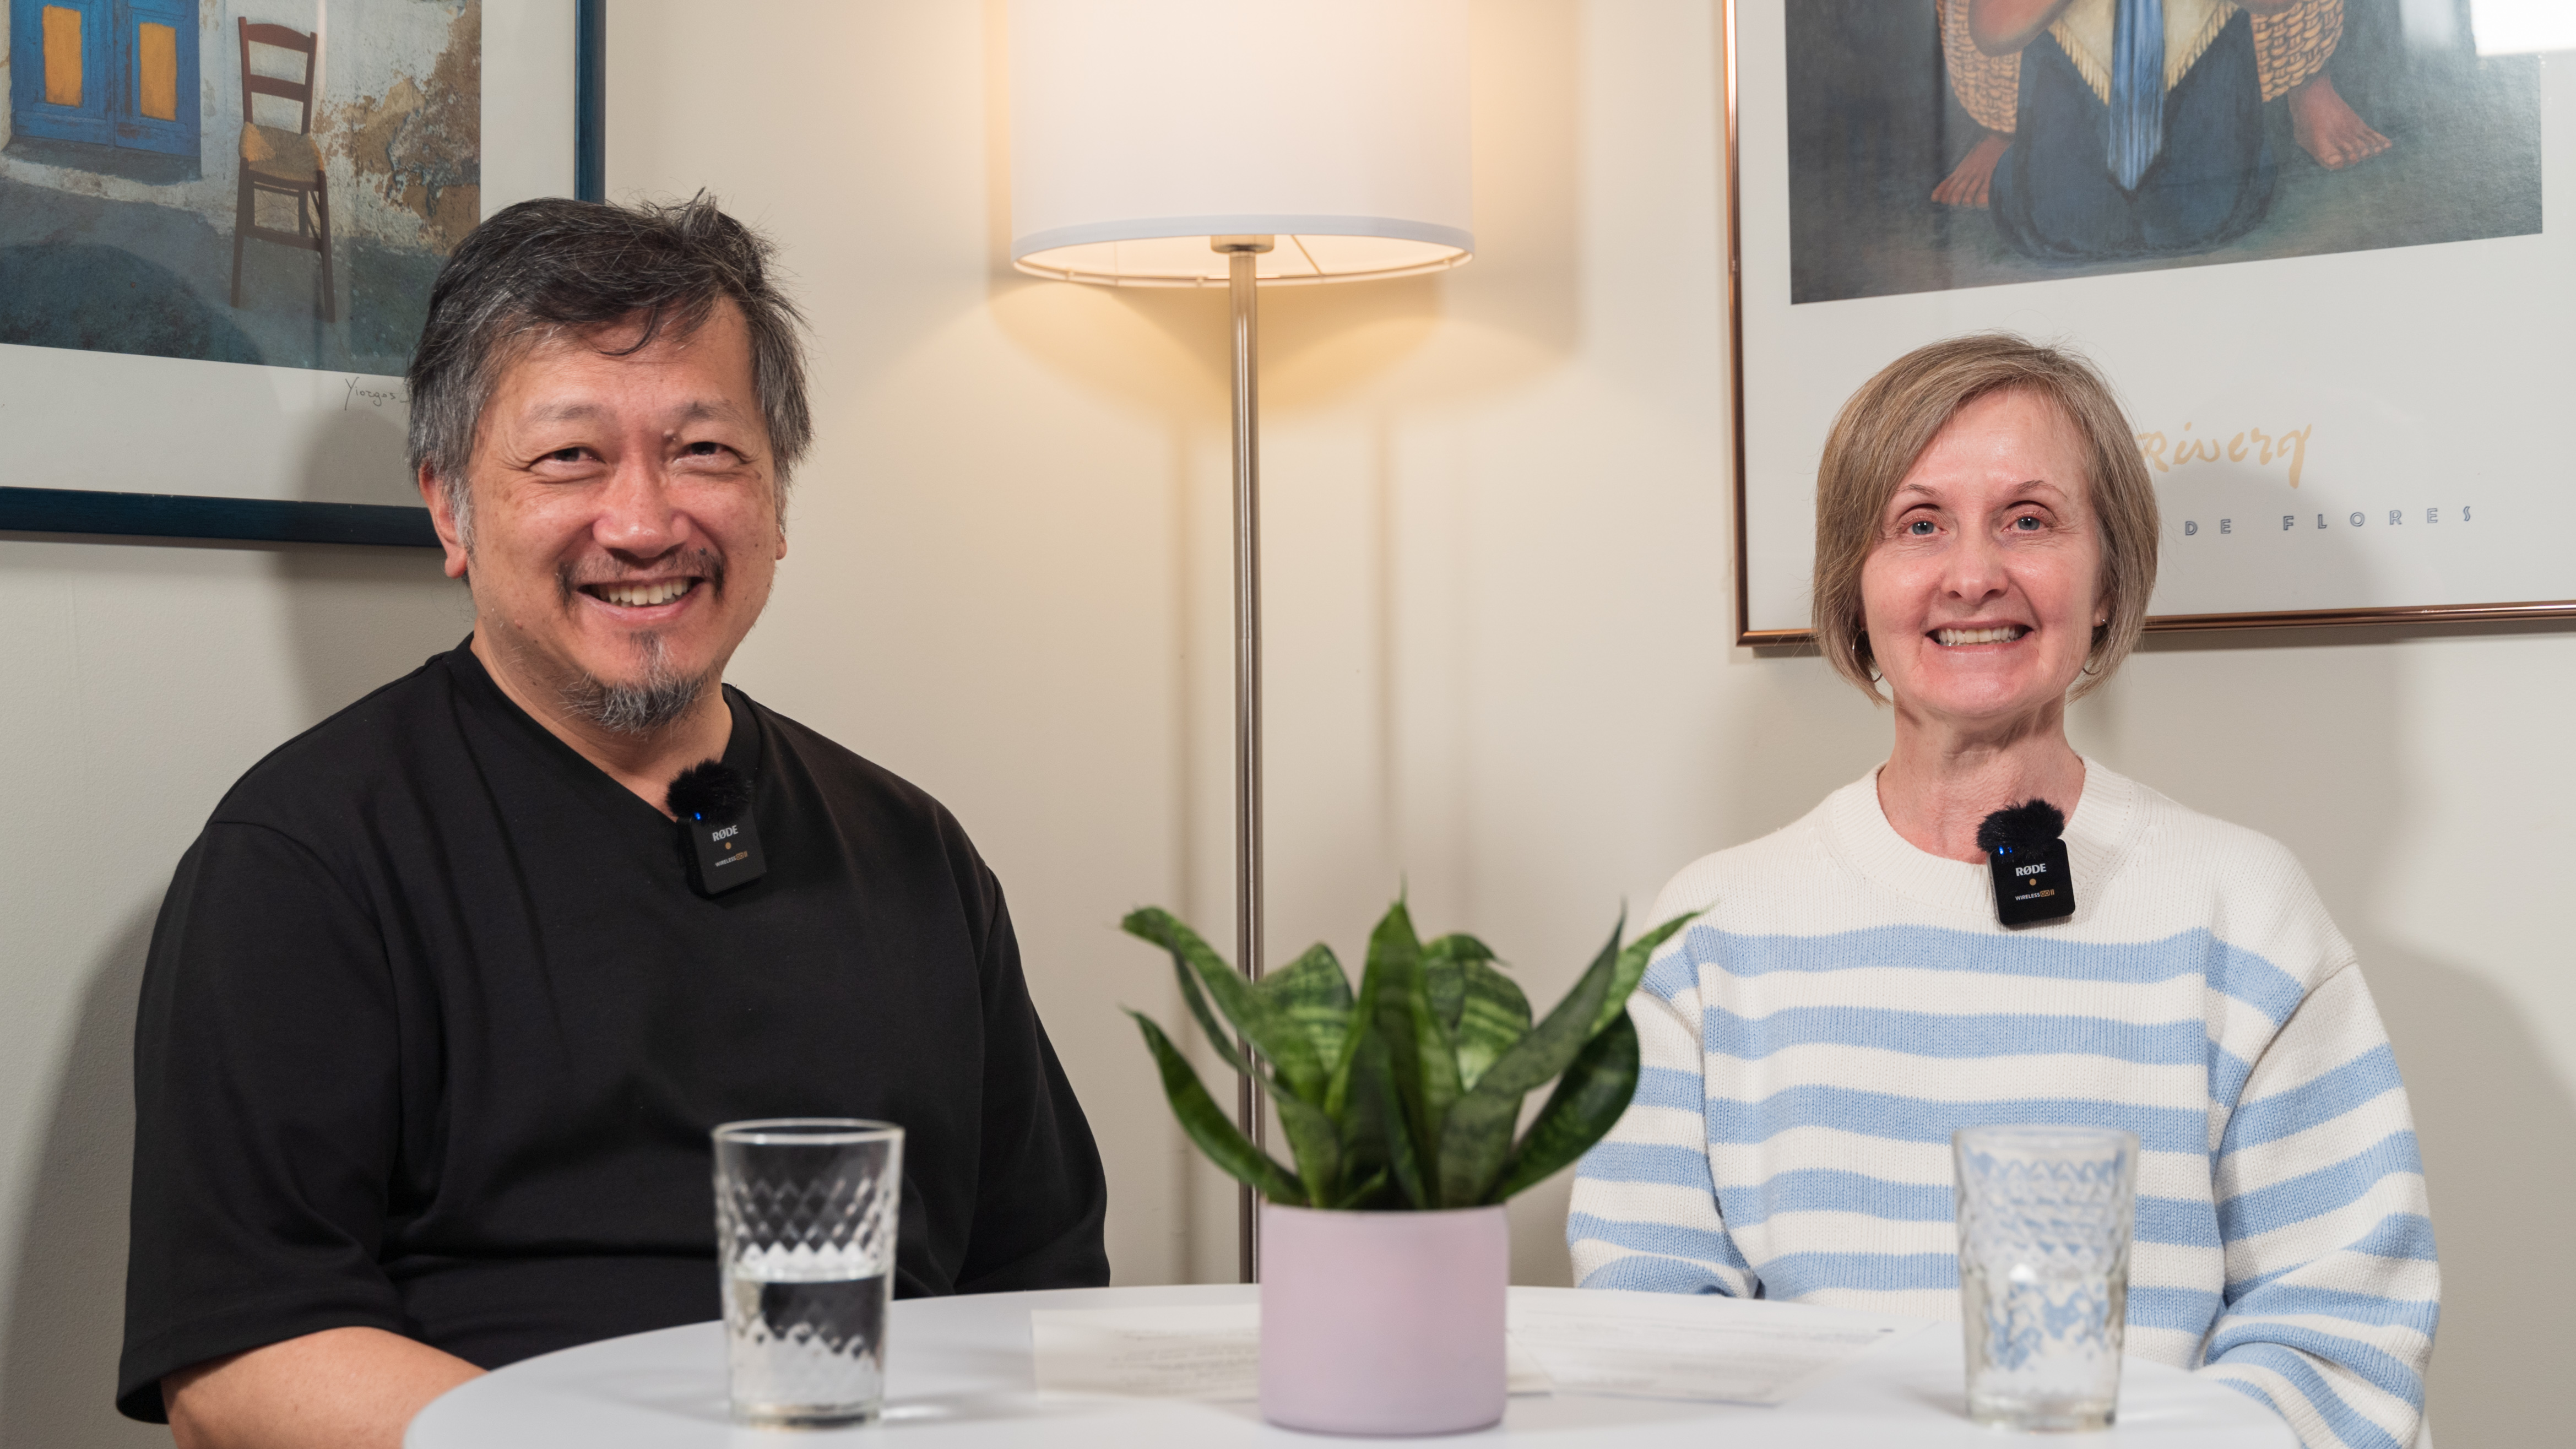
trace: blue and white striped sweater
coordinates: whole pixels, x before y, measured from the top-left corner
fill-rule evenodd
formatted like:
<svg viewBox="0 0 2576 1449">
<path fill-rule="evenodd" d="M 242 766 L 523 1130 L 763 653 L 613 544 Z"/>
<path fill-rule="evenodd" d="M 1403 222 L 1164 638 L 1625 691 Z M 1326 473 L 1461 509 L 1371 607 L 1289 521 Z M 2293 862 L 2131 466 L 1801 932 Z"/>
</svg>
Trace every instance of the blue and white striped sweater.
<svg viewBox="0 0 2576 1449">
<path fill-rule="evenodd" d="M 1984 868 L 1915 851 L 1885 823 L 1871 776 L 1839 791 L 1793 827 L 1685 868 L 1666 889 L 1653 918 L 1706 909 L 1655 961 L 1632 1004 L 1645 1062 L 1632 1108 L 1580 1167 L 1568 1229 L 1578 1281 L 1588 1286 L 1768 1296 L 1951 1319 L 1958 1314 L 1950 1132 L 1980 1122 L 2117 1124 L 2141 1138 L 2140 1195 L 2129 1304 L 2129 1351 L 2217 1376 L 2273 1405 L 2311 1448 L 2401 1449 L 2414 1442 L 2438 1305 L 2438 1272 L 2410 1116 L 2394 1059 L 2351 952 L 2290 855 L 2267 839 L 2197 814 L 2088 760 L 2085 791 L 2066 832 L 2079 909 L 2067 922 L 2014 933 L 1996 925 Z"/>
</svg>

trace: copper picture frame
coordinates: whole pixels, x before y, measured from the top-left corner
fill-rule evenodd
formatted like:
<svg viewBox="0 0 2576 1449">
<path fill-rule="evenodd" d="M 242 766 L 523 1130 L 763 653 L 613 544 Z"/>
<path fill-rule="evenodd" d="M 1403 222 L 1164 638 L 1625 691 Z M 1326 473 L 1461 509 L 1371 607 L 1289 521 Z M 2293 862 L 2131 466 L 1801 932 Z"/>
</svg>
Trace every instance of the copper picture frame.
<svg viewBox="0 0 2576 1449">
<path fill-rule="evenodd" d="M 1992 239 L 2007 223 L 1970 214 L 1982 208 L 1940 206 L 1927 200 L 1932 183 L 1948 181 L 1938 168 L 1916 174 L 1927 198 L 1919 207 L 1884 174 L 1854 178 L 1815 168 L 1823 179 L 1798 171 L 1791 106 L 1831 105 L 1830 67 L 1842 65 L 1857 73 L 1850 92 L 1864 97 L 1864 109 L 1887 98 L 1874 114 L 1864 114 L 1861 125 L 1837 125 L 1833 137 L 1861 134 L 1851 150 L 1885 147 L 1887 137 L 1867 135 L 1869 122 L 1895 126 L 1896 150 L 1926 154 L 1938 155 L 1937 167 L 1968 166 L 1961 157 L 1998 136 L 2008 157 L 2019 132 L 2001 133 L 1984 123 L 2015 124 L 2022 120 L 2012 75 L 1970 74 L 1990 63 L 1962 49 L 1969 0 L 1719 0 L 1725 214 L 1730 352 L 1735 643 L 1752 646 L 1794 646 L 1813 640 L 1801 607 L 1792 614 L 1784 602 L 1791 587 L 1804 599 L 1804 578 L 1794 577 L 1779 555 L 1812 546 L 1812 465 L 1823 430 L 1810 424 L 1798 460 L 1781 440 L 1795 425 L 1778 405 L 1782 370 L 1792 371 L 1821 349 L 1776 347 L 1787 318 L 1810 306 L 1819 316 L 1836 312 L 1843 330 L 1888 302 L 1921 304 L 1927 295 L 1988 300 L 2002 305 L 1912 306 L 1905 324 L 1885 328 L 1886 343 L 1815 388 L 1835 405 L 1874 368 L 1914 344 L 1971 326 L 1927 330 L 1919 325 L 1928 314 L 2004 312 L 2008 321 L 2041 314 L 2026 298 L 2125 288 L 2126 295 L 2188 298 L 2206 291 L 2240 297 L 2258 277 L 2263 287 L 2291 291 L 2313 275 L 2352 275 L 2366 268 L 2400 276 L 2473 276 L 2504 264 L 2549 268 L 2560 253 L 2576 258 L 2556 228 L 2543 228 L 2538 201 L 2543 190 L 2576 172 L 2555 159 L 2576 148 L 2563 144 L 2561 124 L 2546 125 L 2546 167 L 2540 103 L 2565 116 L 2576 93 L 2575 66 L 2548 77 L 2537 57 L 2481 55 L 2462 22 L 2447 51 L 2398 30 L 2396 0 L 2301 0 L 2293 19 L 2307 27 L 2305 58 L 2282 63 L 2280 34 L 2249 36 L 2251 18 L 2219 3 L 2192 13 L 2213 14 L 2239 30 L 2220 41 L 2255 44 L 2256 72 L 2268 91 L 2262 105 L 2275 179 L 2274 203 L 2260 224 L 2231 241 L 2198 255 L 2033 264 Z M 2304 480 L 2291 468 L 2289 489 L 2309 488 L 2298 494 L 2255 476 L 2250 460 L 2205 470 L 2196 491 L 2166 494 L 2167 482 L 2217 460 L 2239 440 L 2141 431 L 2141 448 L 2175 466 L 2158 479 L 2168 513 L 2164 557 L 2201 549 L 2202 558 L 2232 540 L 2268 544 L 2275 554 L 2292 545 L 2289 538 L 2264 539 L 2272 509 L 2285 506 L 2280 530 L 2312 550 L 2318 534 L 2361 540 L 2372 528 L 2392 537 L 2439 538 L 2448 546 L 2468 530 L 2439 534 L 2422 520 L 2456 521 L 2438 502 L 2421 515 L 2393 508 L 2384 525 L 2377 502 L 2358 508 L 2313 472 Z M 2246 597 L 2273 583 L 2259 562 L 2224 588 L 2223 606 L 2170 608 L 2150 615 L 2147 628 L 2175 632 L 2324 625 L 2480 624 L 2576 619 L 2576 558 L 2545 580 L 2549 587 L 2517 589 L 2504 598 L 2443 597 L 2434 602 L 2332 597 L 2333 584 L 2305 586 L 2306 597 Z M 2293 95 L 2302 67 L 2317 90 L 2344 79 L 2338 101 L 2383 120 L 2393 146 L 2330 168 L 2311 154 L 2283 154 L 2311 137 L 2283 114 L 2313 98 Z M 2405 182 L 2436 170 L 2443 184 L 2482 185 L 2494 204 L 2459 207 L 2457 190 L 2435 200 L 2462 214 L 2449 222 L 2456 234 L 2365 229 L 2352 220 L 2366 201 L 2384 214 Z M 2482 123 L 2489 128 L 2467 139 L 2445 135 L 2408 107 L 2404 84 L 2425 74 L 2488 85 L 2496 98 Z M 2556 520 L 2542 508 L 2509 504 L 2480 542 L 2499 533 L 2508 548 L 2521 548 L 2526 532 L 2548 532 Z M 2124 376 L 2122 328 L 2075 329 L 2074 340 L 2100 360 L 2126 394 L 2131 380 Z M 1873 39 L 1917 67 L 1925 56 L 1936 57 L 1928 85 L 1920 75 L 1891 86 L 1892 71 L 1871 69 Z M 2537 305 L 2576 316 L 2576 285 L 2540 272 Z M 2518 484 L 2538 496 L 2545 488 L 2576 494 L 2576 477 L 2562 461 L 2551 479 L 2536 473 Z M 2535 365 L 2563 386 L 2576 380 L 2564 352 L 2534 348 Z M 2198 406 L 2131 398 L 2132 417 L 2196 412 Z M 2223 501 L 2205 508 L 2202 499 L 2262 496 L 2276 501 L 2232 529 L 2246 508 Z M 1825 265 L 1800 267 L 1797 246 L 1804 238 L 1825 237 Z M 2480 353 L 2479 363 L 2492 367 L 2500 379 L 2526 379 L 2509 361 Z M 2505 442 L 2545 453 L 2538 425 Z M 2066 56 L 2079 56 L 2081 35 L 2047 33 Z M 2346 583 L 2373 578 L 2369 559 L 2336 575 Z M 1838 12 L 1866 6 L 1875 26 L 1853 26 Z M 2489 321 L 2505 334 L 2528 319 L 2499 311 Z M 2195 103 L 2180 89 L 2168 93 L 2169 111 Z M 2167 395 L 2224 396 L 2223 391 L 2188 393 L 2189 383 L 2161 390 Z M 1794 527 L 1808 535 L 1803 544 L 1777 545 Z M 2057 55 L 2033 61 L 2035 90 L 2049 78 L 2039 67 Z M 1748 351 L 1763 380 L 1748 390 Z M 2470 142 L 2483 138 L 2489 149 L 2461 160 Z M 2478 488 L 2494 490 L 2490 472 L 2473 473 Z M 1845 240 L 1893 217 L 1880 234 Z M 1754 336 L 1748 340 L 1748 293 L 1754 297 Z M 2028 158 L 2014 175 L 2030 191 Z M 1747 218 L 1757 227 L 1756 243 L 1748 254 Z M 2372 450 L 2349 446 L 2337 463 Z M 2372 413 L 2362 428 L 2392 426 Z M 1768 109 L 1748 118 L 1747 99 Z M 2283 582 L 2284 595 L 2301 592 L 2295 581 Z M 2198 516 L 2214 508 L 2232 509 L 2216 518 Z M 2228 72 L 2213 67 L 2209 76 L 2226 79 Z"/>
</svg>

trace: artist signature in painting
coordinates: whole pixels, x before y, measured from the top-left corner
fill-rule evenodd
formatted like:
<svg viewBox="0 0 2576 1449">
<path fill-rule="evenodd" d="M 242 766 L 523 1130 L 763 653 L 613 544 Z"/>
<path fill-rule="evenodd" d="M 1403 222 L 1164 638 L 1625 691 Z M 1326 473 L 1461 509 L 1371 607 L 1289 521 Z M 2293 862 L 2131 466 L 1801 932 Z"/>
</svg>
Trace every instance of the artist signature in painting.
<svg viewBox="0 0 2576 1449">
<path fill-rule="evenodd" d="M 407 406 L 409 401 L 407 389 L 397 386 L 369 385 L 367 379 L 356 376 L 345 377 L 344 412 L 362 403 L 379 410 L 388 404 Z"/>
<path fill-rule="evenodd" d="M 2290 488 L 2299 487 L 2313 423 L 2273 435 L 2259 428 L 2247 428 L 2221 440 L 2217 433 L 2199 434 L 2188 421 L 2177 435 L 2154 432 L 2136 434 L 2143 458 L 2160 473 L 2200 463 L 2224 462 L 2265 467 L 2284 464 Z"/>
</svg>

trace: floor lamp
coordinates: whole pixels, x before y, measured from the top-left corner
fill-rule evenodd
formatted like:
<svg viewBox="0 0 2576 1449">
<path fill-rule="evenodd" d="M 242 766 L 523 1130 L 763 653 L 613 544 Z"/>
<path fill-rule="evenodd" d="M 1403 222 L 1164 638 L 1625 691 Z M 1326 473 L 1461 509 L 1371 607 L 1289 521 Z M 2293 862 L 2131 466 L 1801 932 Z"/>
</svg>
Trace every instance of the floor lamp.
<svg viewBox="0 0 2576 1449">
<path fill-rule="evenodd" d="M 1471 256 L 1467 0 L 1304 0 L 1291 7 L 1240 0 L 1012 0 L 1009 13 L 1013 263 L 1032 275 L 1111 286 L 1228 287 L 1231 299 L 1235 598 L 1237 965 L 1257 981 L 1263 969 L 1262 734 L 1256 316 L 1257 286 L 1385 278 L 1448 269 Z M 1250 1187 L 1239 1190 L 1240 1273 L 1245 1282 L 1258 1281 L 1257 1209 Z M 1246 1135 L 1261 1143 L 1265 1116 L 1252 1081 L 1239 1083 L 1238 1113 Z"/>
</svg>

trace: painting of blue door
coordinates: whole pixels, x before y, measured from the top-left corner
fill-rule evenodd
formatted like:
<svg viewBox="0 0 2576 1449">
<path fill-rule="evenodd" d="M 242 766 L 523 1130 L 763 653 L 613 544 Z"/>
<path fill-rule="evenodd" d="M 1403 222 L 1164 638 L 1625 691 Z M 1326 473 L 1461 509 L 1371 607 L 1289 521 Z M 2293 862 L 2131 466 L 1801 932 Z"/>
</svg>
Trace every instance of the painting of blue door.
<svg viewBox="0 0 2576 1449">
<path fill-rule="evenodd" d="M 14 134 L 189 156 L 198 155 L 200 130 L 199 42 L 195 0 L 12 0 L 11 15 L 11 117 Z"/>
<path fill-rule="evenodd" d="M 0 217 L 0 447 L 15 440 L 9 368 L 42 368 L 16 352 L 31 347 L 391 377 L 407 367 L 437 274 L 453 247 L 480 220 L 482 0 L 0 0 Z M 570 0 L 510 0 L 491 9 L 573 17 Z"/>
</svg>

